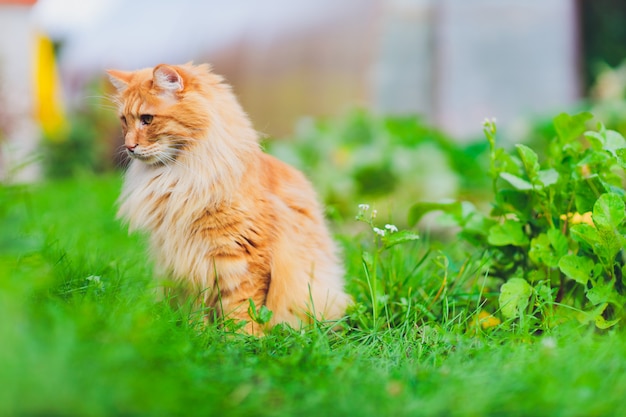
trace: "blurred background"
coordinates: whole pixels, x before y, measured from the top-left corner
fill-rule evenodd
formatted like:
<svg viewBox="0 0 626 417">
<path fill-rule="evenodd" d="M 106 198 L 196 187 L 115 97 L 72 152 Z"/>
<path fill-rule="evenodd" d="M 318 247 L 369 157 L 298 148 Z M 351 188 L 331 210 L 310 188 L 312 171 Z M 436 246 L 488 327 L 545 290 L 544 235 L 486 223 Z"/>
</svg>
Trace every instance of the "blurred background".
<svg viewBox="0 0 626 417">
<path fill-rule="evenodd" d="M 105 68 L 132 70 L 162 63 L 207 62 L 228 79 L 259 132 L 267 135 L 267 150 L 306 170 L 331 205 L 354 204 L 341 200 L 345 195 L 380 196 L 409 194 L 411 198 L 444 198 L 473 192 L 472 179 L 481 155 L 482 120 L 495 117 L 505 142 L 527 141 L 550 135 L 549 120 L 559 112 L 591 108 L 600 119 L 618 130 L 623 128 L 626 67 L 621 65 L 626 53 L 626 3 L 607 0 L 307 0 L 232 0 L 228 2 L 202 0 L 0 0 L 0 178 L 10 183 L 114 170 L 121 164 L 118 150 L 122 140 L 115 113 L 105 95 L 112 93 L 104 77 Z"/>
</svg>

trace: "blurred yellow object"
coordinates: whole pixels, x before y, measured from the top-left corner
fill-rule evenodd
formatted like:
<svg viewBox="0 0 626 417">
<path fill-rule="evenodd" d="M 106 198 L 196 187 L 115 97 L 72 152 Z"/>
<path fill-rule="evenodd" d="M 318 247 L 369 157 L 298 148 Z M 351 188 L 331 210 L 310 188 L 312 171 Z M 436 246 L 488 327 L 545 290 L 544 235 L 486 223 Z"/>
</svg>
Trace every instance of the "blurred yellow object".
<svg viewBox="0 0 626 417">
<path fill-rule="evenodd" d="M 577 212 L 575 213 L 569 213 L 561 215 L 560 218 L 562 220 L 567 221 L 572 224 L 579 224 L 584 223 L 595 227 L 592 218 L 592 212 L 588 212 L 581 214 Z"/>
<path fill-rule="evenodd" d="M 34 65 L 34 90 L 35 116 L 41 127 L 46 139 L 55 142 L 64 142 L 67 138 L 68 130 L 68 126 L 61 98 L 60 82 L 56 65 L 53 42 L 43 34 L 36 35 L 36 41 Z"/>
<path fill-rule="evenodd" d="M 478 324 L 484 329 L 486 329 L 497 326 L 501 323 L 500 319 L 487 312 L 488 311 L 481 310 L 474 318 L 472 321 L 471 326 L 474 327 Z"/>
</svg>

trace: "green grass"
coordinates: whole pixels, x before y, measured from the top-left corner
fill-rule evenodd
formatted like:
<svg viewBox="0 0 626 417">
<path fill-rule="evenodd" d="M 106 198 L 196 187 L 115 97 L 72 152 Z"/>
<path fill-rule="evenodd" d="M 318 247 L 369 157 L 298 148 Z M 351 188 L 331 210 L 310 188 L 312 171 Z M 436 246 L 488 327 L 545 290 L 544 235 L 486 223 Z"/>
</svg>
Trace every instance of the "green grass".
<svg viewBox="0 0 626 417">
<path fill-rule="evenodd" d="M 25 187 L 0 188 L 0 416 L 205 416 L 209 415 L 284 416 L 495 416 L 522 415 L 545 416 L 626 416 L 626 337 L 620 329 L 602 332 L 572 324 L 532 334 L 512 321 L 487 331 L 473 328 L 470 317 L 481 308 L 490 309 L 489 284 L 477 256 L 464 263 L 447 253 L 463 250 L 426 239 L 377 251 L 370 232 L 344 238 L 350 289 L 357 302 L 343 330 L 333 331 L 321 325 L 301 332 L 279 327 L 262 339 L 231 333 L 216 327 L 203 328 L 188 320 L 184 310 L 176 311 L 152 298 L 152 271 L 142 236 L 129 236 L 115 218 L 114 202 L 121 184 L 118 176 L 80 178 Z M 363 271 L 362 250 L 372 254 L 378 265 L 369 271 L 379 288 L 373 298 Z M 372 320 L 372 309 L 378 302 L 379 320 Z"/>
</svg>

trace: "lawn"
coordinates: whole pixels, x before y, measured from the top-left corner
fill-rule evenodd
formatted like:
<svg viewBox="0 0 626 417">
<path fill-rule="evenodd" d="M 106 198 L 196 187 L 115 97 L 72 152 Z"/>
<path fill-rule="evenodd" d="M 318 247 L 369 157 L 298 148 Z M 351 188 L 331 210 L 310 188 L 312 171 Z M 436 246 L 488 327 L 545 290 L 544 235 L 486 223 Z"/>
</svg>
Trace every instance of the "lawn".
<svg viewBox="0 0 626 417">
<path fill-rule="evenodd" d="M 73 179 L 0 189 L 0 416 L 205 416 L 209 415 L 302 416 L 492 416 L 515 415 L 552 416 L 626 416 L 626 337 L 617 325 L 606 330 L 574 321 L 553 327 L 522 326 L 519 317 L 485 329 L 473 320 L 482 308 L 496 314 L 482 255 L 470 253 L 464 263 L 451 255 L 465 250 L 426 236 L 381 249 L 367 224 L 357 222 L 337 237 L 344 245 L 349 287 L 357 303 L 341 329 L 329 329 L 322 324 L 300 331 L 280 327 L 261 339 L 190 321 L 187 312 L 154 300 L 151 262 L 146 257 L 143 236 L 129 235 L 115 218 L 115 202 L 121 183 L 119 173 L 102 176 L 82 175 Z"/>
<path fill-rule="evenodd" d="M 623 245 L 626 240 L 623 171 L 626 166 L 626 141 L 619 133 L 603 128 L 587 131 L 591 114 L 560 115 L 533 145 L 506 150 L 496 145 L 497 129 L 493 121 L 485 120 L 486 145 L 463 147 L 413 118 L 375 118 L 360 111 L 334 124 L 318 122 L 290 142 L 267 143 L 268 150 L 305 171 L 311 177 L 327 205 L 330 224 L 344 251 L 348 290 L 355 300 L 340 326 L 331 328 L 322 323 L 300 331 L 280 326 L 261 339 L 233 332 L 221 323 L 206 325 L 188 308 L 175 309 L 154 297 L 155 282 L 144 236 L 130 235 L 115 217 L 115 203 L 121 184 L 121 173 L 85 174 L 84 159 L 63 149 L 48 154 L 48 167 L 64 167 L 77 176 L 30 185 L 0 187 L 0 383 L 0 415 L 84 416 L 137 415 L 402 415 L 449 416 L 532 415 L 587 416 L 626 415 L 622 394 L 626 386 L 626 336 L 623 331 L 625 294 Z M 443 189 L 469 201 L 428 202 Z M 448 227 L 421 219 L 431 211 L 444 212 Z"/>
</svg>

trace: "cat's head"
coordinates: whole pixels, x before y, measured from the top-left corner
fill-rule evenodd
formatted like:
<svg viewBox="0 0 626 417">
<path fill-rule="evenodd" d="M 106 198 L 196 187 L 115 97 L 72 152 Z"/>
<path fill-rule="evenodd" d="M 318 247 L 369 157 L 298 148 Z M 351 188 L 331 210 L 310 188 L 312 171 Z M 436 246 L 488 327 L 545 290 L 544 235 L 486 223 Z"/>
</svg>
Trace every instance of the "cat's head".
<svg viewBox="0 0 626 417">
<path fill-rule="evenodd" d="M 107 71 L 111 81 L 118 93 L 115 99 L 119 106 L 119 115 L 123 132 L 126 152 L 133 158 L 140 160 L 150 165 L 159 165 L 173 163 L 197 140 L 205 134 L 210 122 L 208 104 L 211 94 L 211 88 L 220 85 L 221 78 L 211 73 L 207 65 L 196 66 L 189 64 L 178 66 L 161 64 L 155 67 L 131 72 L 112 70 Z"/>
</svg>

